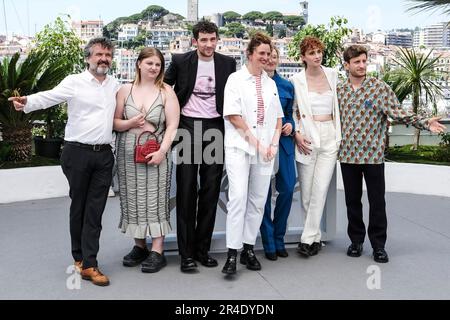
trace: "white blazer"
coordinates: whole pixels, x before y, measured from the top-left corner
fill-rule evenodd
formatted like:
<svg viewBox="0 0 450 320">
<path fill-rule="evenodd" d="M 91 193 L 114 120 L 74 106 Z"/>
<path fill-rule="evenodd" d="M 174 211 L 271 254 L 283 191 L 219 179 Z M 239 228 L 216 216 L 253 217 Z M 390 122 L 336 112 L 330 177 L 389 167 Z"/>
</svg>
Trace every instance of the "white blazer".
<svg viewBox="0 0 450 320">
<path fill-rule="evenodd" d="M 293 76 L 290 80 L 294 86 L 295 92 L 295 99 L 293 109 L 293 115 L 296 126 L 296 130 L 306 137 L 310 139 L 312 144 L 312 149 L 320 147 L 320 137 L 318 129 L 313 119 L 310 101 L 309 100 L 308 87 L 305 70 Z M 339 107 L 337 96 L 337 89 L 338 75 L 336 70 L 326 67 L 322 67 L 334 96 L 333 103 L 333 116 L 336 132 L 336 144 L 339 149 L 342 138 Z M 301 154 L 296 146 L 295 151 L 296 161 L 301 163 L 308 164 L 311 160 L 311 154 L 309 155 Z"/>
<path fill-rule="evenodd" d="M 261 127 L 257 125 L 257 108 L 258 104 L 255 77 L 250 74 L 246 66 L 243 66 L 240 70 L 230 75 L 227 81 L 224 92 L 224 100 L 223 115 L 225 119 L 225 134 L 224 143 L 226 148 L 237 148 L 242 150 L 251 155 L 255 155 L 256 151 L 254 146 L 250 145 L 248 141 L 242 137 L 240 133 L 228 119 L 227 116 L 234 115 L 240 115 L 249 127 L 250 132 L 264 145 L 267 146 L 271 143 L 275 132 L 278 120 L 284 116 L 276 84 L 265 72 L 262 73 L 261 80 L 262 91 L 265 108 L 264 124 Z"/>
</svg>

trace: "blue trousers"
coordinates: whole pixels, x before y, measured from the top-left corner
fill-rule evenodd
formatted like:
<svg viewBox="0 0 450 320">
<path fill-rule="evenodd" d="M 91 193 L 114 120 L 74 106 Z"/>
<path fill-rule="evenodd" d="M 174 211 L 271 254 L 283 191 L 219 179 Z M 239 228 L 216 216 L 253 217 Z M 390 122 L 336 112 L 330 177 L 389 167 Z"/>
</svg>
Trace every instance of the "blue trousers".
<svg viewBox="0 0 450 320">
<path fill-rule="evenodd" d="M 268 196 L 265 207 L 263 220 L 260 229 L 264 250 L 268 253 L 273 253 L 285 249 L 284 241 L 284 237 L 286 233 L 287 222 L 291 209 L 293 194 L 296 182 L 295 159 L 295 154 L 288 155 L 282 150 L 280 150 L 279 157 L 279 168 L 276 177 L 276 182 L 275 186 L 279 194 L 276 200 L 276 204 L 274 212 L 273 219 L 271 213 L 272 189 L 270 185 Z"/>
</svg>

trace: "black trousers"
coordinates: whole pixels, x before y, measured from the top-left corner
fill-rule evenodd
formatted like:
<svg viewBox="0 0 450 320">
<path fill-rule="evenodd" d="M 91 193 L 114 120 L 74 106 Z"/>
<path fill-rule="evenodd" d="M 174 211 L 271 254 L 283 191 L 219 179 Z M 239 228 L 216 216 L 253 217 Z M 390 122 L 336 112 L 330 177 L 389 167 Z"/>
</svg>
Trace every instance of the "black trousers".
<svg viewBox="0 0 450 320">
<path fill-rule="evenodd" d="M 61 156 L 61 165 L 70 187 L 70 197 L 72 201 L 70 209 L 70 229 L 72 250 L 72 254 L 75 261 L 83 261 L 83 269 L 97 267 L 97 256 L 99 249 L 99 240 L 102 227 L 102 217 L 105 207 L 112 178 L 112 169 L 114 162 L 114 158 L 110 148 L 106 148 L 100 151 L 96 151 L 83 147 L 71 145 L 66 143 Z"/>
<path fill-rule="evenodd" d="M 212 119 L 200 119 L 181 116 L 179 128 L 189 133 L 189 137 L 184 136 L 182 140 L 177 146 L 178 156 L 188 161 L 178 161 L 176 170 L 177 192 L 176 198 L 177 210 L 177 238 L 180 257 L 187 258 L 197 255 L 205 255 L 209 252 L 215 223 L 216 213 L 223 173 L 223 145 L 224 123 L 222 118 Z M 221 134 L 210 141 L 203 141 L 202 137 L 206 131 L 215 128 L 215 132 Z M 217 154 L 210 151 L 212 142 L 219 146 Z M 215 161 L 205 160 L 203 153 L 213 155 Z M 198 175 L 200 179 L 198 186 Z"/>
<path fill-rule="evenodd" d="M 369 218 L 368 235 L 373 249 L 385 247 L 387 236 L 387 222 L 385 196 L 385 181 L 384 164 L 375 165 L 355 164 L 349 164 L 341 163 L 341 168 L 344 186 L 348 220 L 348 234 L 351 241 L 355 243 L 363 243 L 365 239 L 366 231 L 365 225 L 363 221 L 363 206 L 361 200 L 363 193 L 363 176 L 366 183 L 369 203 Z"/>
</svg>

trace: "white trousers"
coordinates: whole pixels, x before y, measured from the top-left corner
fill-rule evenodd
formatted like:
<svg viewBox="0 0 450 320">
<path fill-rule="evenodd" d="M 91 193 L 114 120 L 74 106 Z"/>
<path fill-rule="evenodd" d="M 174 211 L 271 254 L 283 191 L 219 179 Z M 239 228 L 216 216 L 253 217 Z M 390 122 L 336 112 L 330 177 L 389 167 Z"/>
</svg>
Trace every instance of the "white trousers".
<svg viewBox="0 0 450 320">
<path fill-rule="evenodd" d="M 320 242 L 321 238 L 321 230 L 320 226 L 326 200 L 329 187 L 336 165 L 338 148 L 336 142 L 336 136 L 333 121 L 315 122 L 320 132 L 320 147 L 313 150 L 311 155 L 312 159 L 308 164 L 297 163 L 297 167 L 299 176 L 302 209 L 305 216 L 305 220 L 304 229 L 301 238 L 301 242 L 311 245 L 314 242 Z"/>
<path fill-rule="evenodd" d="M 234 148 L 226 148 L 225 153 L 225 163 L 229 184 L 229 191 L 228 189 L 229 200 L 227 205 L 226 234 L 227 248 L 237 250 L 242 248 L 244 244 L 254 245 L 261 225 L 264 213 L 264 209 L 270 184 L 274 166 L 274 161 L 269 162 L 265 162 L 257 156 L 252 156 L 242 150 Z"/>
</svg>

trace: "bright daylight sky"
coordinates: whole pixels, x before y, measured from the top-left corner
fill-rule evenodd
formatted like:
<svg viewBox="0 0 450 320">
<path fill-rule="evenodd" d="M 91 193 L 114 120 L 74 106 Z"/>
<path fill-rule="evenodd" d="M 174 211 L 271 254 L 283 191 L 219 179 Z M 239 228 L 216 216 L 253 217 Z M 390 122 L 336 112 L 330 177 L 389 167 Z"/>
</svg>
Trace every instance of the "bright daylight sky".
<svg viewBox="0 0 450 320">
<path fill-rule="evenodd" d="M 8 30 L 8 34 L 32 34 L 41 30 L 44 25 L 53 21 L 59 14 L 68 13 L 75 19 L 89 20 L 101 18 L 107 23 L 118 17 L 138 13 L 150 5 L 160 5 L 172 12 L 186 16 L 187 6 L 187 0 L 152 0 L 148 1 L 136 0 L 125 1 L 111 0 L 0 0 L 0 34 L 6 34 L 5 18 L 3 7 L 3 1 L 5 5 Z M 427 12 L 414 15 L 404 12 L 407 5 L 407 0 L 374 0 L 370 1 L 358 0 L 342 0 L 338 1 L 322 0 L 312 0 L 308 3 L 310 7 L 310 23 L 316 24 L 328 22 L 332 15 L 342 15 L 348 18 L 350 27 L 360 28 L 367 32 L 378 30 L 390 30 L 396 28 L 423 26 L 444 21 L 450 18 Z M 225 1 L 209 0 L 199 0 L 199 16 L 231 10 L 243 14 L 255 10 L 265 12 L 277 10 L 283 13 L 298 13 L 300 9 L 299 0 L 229 0 Z M 29 2 L 29 10 L 26 9 Z"/>
</svg>

